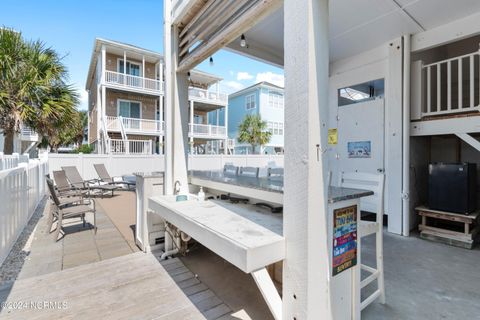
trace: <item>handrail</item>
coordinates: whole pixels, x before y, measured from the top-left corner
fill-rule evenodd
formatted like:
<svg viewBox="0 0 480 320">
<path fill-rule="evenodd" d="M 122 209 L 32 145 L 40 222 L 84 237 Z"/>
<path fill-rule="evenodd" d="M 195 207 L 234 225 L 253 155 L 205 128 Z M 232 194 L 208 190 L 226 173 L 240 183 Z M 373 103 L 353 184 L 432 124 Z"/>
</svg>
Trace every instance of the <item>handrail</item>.
<svg viewBox="0 0 480 320">
<path fill-rule="evenodd" d="M 420 75 L 422 78 L 420 82 L 424 87 L 421 94 L 425 94 L 425 99 L 422 98 L 422 106 L 421 113 L 422 117 L 463 113 L 468 112 L 480 112 L 480 98 L 474 89 L 480 85 L 479 79 L 474 76 L 476 71 L 475 60 L 476 56 L 480 56 L 480 50 L 470 53 L 428 64 L 422 66 Z"/>
<path fill-rule="evenodd" d="M 200 88 L 194 87 L 189 87 L 189 98 L 192 100 L 196 100 L 194 99 L 205 101 L 209 101 L 215 103 L 227 103 L 228 101 L 228 95 L 224 93 L 219 92 L 215 92 Z"/>
<path fill-rule="evenodd" d="M 189 135 L 195 137 L 195 136 L 208 137 L 217 137 L 224 138 L 227 136 L 226 127 L 224 126 L 209 125 L 201 124 L 191 124 L 190 122 L 189 127 Z"/>
<path fill-rule="evenodd" d="M 132 88 L 141 89 L 148 91 L 163 92 L 163 85 L 161 81 L 154 79 L 143 77 L 127 74 L 106 70 L 105 73 L 105 83 L 111 83 Z"/>
<path fill-rule="evenodd" d="M 107 129 L 111 131 L 129 132 L 148 133 L 158 133 L 162 134 L 164 131 L 164 121 L 149 119 L 138 118 L 122 117 L 106 116 L 107 124 Z"/>
</svg>

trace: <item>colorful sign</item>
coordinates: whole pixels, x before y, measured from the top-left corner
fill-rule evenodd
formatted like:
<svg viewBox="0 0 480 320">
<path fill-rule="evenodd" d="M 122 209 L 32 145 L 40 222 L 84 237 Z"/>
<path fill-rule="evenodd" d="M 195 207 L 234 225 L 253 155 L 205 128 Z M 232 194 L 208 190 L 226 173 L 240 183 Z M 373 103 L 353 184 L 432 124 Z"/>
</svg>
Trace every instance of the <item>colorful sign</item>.
<svg viewBox="0 0 480 320">
<path fill-rule="evenodd" d="M 357 206 L 355 205 L 350 207 L 335 209 L 333 213 L 333 276 L 334 276 L 356 265 L 357 263 Z"/>
<path fill-rule="evenodd" d="M 359 141 L 355 142 L 348 142 L 347 144 L 348 158 L 371 158 L 371 141 Z"/>
<path fill-rule="evenodd" d="M 331 145 L 337 145 L 338 141 L 338 132 L 337 128 L 332 128 L 334 129 L 328 129 L 328 144 Z"/>
</svg>

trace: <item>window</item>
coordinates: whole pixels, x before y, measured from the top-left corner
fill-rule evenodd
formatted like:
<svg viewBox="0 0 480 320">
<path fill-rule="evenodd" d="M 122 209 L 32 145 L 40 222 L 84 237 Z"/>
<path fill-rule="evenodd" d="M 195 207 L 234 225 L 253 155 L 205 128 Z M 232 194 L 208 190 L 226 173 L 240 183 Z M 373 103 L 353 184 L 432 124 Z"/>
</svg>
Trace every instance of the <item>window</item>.
<svg viewBox="0 0 480 320">
<path fill-rule="evenodd" d="M 338 89 L 338 106 L 342 106 L 354 104 L 376 99 L 378 97 L 384 97 L 384 79 L 379 79 L 377 80 L 369 81 L 364 83 L 358 84 L 351 86 Z"/>
<path fill-rule="evenodd" d="M 268 93 L 268 102 L 270 107 L 275 108 L 280 108 L 280 109 L 284 107 L 284 98 L 282 93 L 276 91 L 270 90 Z"/>
<path fill-rule="evenodd" d="M 256 98 L 255 94 L 252 94 L 245 97 L 245 104 L 246 110 L 250 110 L 256 108 Z"/>
<path fill-rule="evenodd" d="M 273 135 L 273 122 L 267 122 L 267 127 L 268 131 L 272 133 Z"/>
<path fill-rule="evenodd" d="M 118 115 L 123 117 L 130 118 L 141 118 L 141 106 L 140 102 L 131 101 L 123 100 L 119 100 L 118 109 Z"/>
<path fill-rule="evenodd" d="M 274 135 L 283 135 L 284 131 L 283 128 L 284 124 L 281 122 L 267 122 L 267 130 L 270 132 Z"/>
<path fill-rule="evenodd" d="M 126 74 L 136 76 L 140 76 L 140 64 L 135 63 L 127 60 L 126 67 Z M 122 58 L 118 63 L 118 72 L 120 73 L 124 73 L 124 62 Z"/>
</svg>

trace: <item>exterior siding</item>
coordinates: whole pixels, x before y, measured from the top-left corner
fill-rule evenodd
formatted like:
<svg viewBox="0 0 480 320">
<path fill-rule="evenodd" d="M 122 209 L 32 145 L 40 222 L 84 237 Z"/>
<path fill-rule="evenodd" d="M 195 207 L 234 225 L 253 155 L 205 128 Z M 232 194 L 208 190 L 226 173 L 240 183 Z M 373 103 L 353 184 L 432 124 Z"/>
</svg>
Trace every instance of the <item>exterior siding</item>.
<svg viewBox="0 0 480 320">
<path fill-rule="evenodd" d="M 97 81 L 95 74 L 91 85 L 89 89 L 88 103 L 89 123 L 89 139 L 88 143 L 91 144 L 98 140 L 97 133 L 97 126 L 98 128 L 97 119 L 97 112 L 98 108 L 97 103 Z"/>
<path fill-rule="evenodd" d="M 123 56 L 117 55 L 110 53 L 106 52 L 106 70 L 110 71 L 119 72 L 118 67 L 117 61 L 120 59 L 123 60 Z M 155 64 L 147 62 L 145 62 L 145 78 L 155 79 Z M 128 57 L 128 52 L 127 55 L 127 61 L 131 61 L 140 65 L 140 71 L 142 68 L 142 61 L 140 60 L 132 59 Z"/>
<path fill-rule="evenodd" d="M 119 99 L 124 100 L 129 100 L 134 101 L 141 102 L 141 118 L 146 119 L 155 120 L 156 114 L 156 102 L 158 99 L 151 96 L 132 93 L 115 91 L 107 88 L 106 101 L 106 116 L 118 116 L 118 110 L 117 108 Z"/>
<path fill-rule="evenodd" d="M 247 114 L 259 114 L 264 122 L 273 122 L 284 123 L 284 108 L 274 108 L 269 105 L 269 90 L 273 90 L 284 93 L 282 89 L 270 89 L 270 87 L 262 85 L 258 85 L 249 90 L 244 92 L 239 95 L 229 97 L 228 122 L 228 137 L 235 140 L 236 147 L 236 151 L 240 153 L 245 153 L 247 147 L 251 153 L 250 146 L 248 145 L 239 144 L 237 139 L 238 135 L 238 127 L 239 125 Z M 265 146 L 264 151 L 268 153 L 274 153 L 274 147 L 279 147 L 283 148 L 284 144 L 284 135 L 277 135 L 273 134 L 269 144 Z M 251 110 L 247 110 L 245 105 L 246 97 L 254 93 L 255 94 L 256 108 Z"/>
</svg>

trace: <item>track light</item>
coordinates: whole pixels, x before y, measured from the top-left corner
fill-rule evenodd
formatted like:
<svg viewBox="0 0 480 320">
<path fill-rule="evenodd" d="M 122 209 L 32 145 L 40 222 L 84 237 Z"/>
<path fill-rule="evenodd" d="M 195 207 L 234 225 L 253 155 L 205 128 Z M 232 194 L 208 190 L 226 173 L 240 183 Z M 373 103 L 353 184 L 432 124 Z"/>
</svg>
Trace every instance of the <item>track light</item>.
<svg viewBox="0 0 480 320">
<path fill-rule="evenodd" d="M 209 62 L 211 67 L 212 66 L 214 65 L 213 57 L 210 57 Z"/>
<path fill-rule="evenodd" d="M 241 37 L 240 46 L 244 48 L 247 46 L 246 40 L 244 34 L 242 34 Z"/>
</svg>

